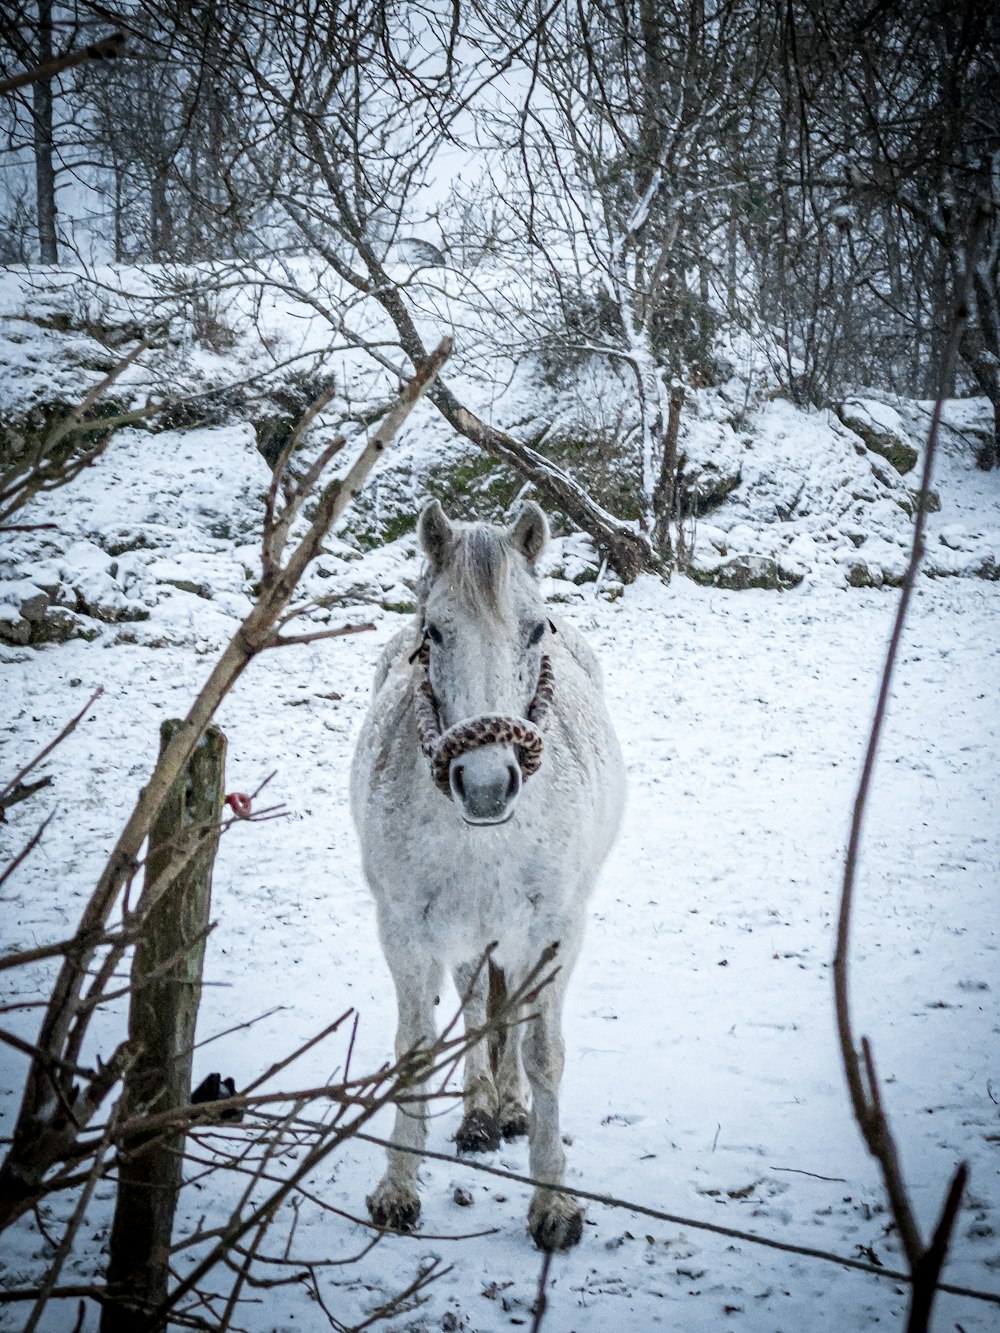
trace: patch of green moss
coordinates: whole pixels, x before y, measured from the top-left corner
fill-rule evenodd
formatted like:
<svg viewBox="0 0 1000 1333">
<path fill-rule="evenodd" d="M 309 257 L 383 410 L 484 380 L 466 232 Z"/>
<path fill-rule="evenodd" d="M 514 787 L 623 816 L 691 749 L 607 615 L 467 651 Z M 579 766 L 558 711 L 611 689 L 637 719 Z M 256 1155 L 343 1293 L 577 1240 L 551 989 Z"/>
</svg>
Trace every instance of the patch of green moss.
<svg viewBox="0 0 1000 1333">
<path fill-rule="evenodd" d="M 717 570 L 698 566 L 690 563 L 683 571 L 689 579 L 700 586 L 709 587 L 714 586 Z"/>
<path fill-rule="evenodd" d="M 344 535 L 366 551 L 413 532 L 417 519 L 413 496 L 438 500 L 451 517 L 504 522 L 525 479 L 513 469 L 480 450 L 462 446 L 425 469 L 415 469 L 405 460 L 395 463 L 390 457 L 345 516 Z M 639 519 L 641 469 L 637 458 L 622 459 L 620 441 L 601 435 L 588 437 L 577 434 L 558 437 L 547 436 L 538 445 L 540 451 L 574 477 L 597 502 L 625 520 Z M 559 527 L 558 515 L 552 515 L 557 531 Z"/>
<path fill-rule="evenodd" d="M 852 414 L 845 414 L 842 418 L 851 430 L 862 439 L 868 449 L 886 460 L 899 474 L 904 475 L 913 470 L 918 460 L 918 451 L 910 444 L 891 431 L 879 431 L 867 422 L 859 420 Z"/>
<path fill-rule="evenodd" d="M 446 511 L 470 517 L 498 520 L 503 517 L 522 481 L 510 468 L 497 462 L 485 452 L 476 452 L 435 467 L 424 478 L 425 493 L 431 498 L 438 499 Z"/>
<path fill-rule="evenodd" d="M 481 451 L 470 451 L 452 455 L 419 473 L 405 463 L 393 465 L 391 458 L 346 513 L 344 532 L 363 550 L 370 550 L 414 532 L 418 515 L 412 496 L 437 499 L 452 517 L 500 521 L 523 482 L 514 472 Z"/>
<path fill-rule="evenodd" d="M 540 450 L 572 475 L 598 503 L 624 521 L 638 521 L 641 511 L 641 465 L 638 457 L 623 455 L 621 441 L 609 434 L 597 433 L 591 436 L 579 435 L 547 436 Z"/>
<path fill-rule="evenodd" d="M 374 516 L 374 507 L 361 496 L 348 511 L 343 531 L 352 537 L 363 551 L 373 550 L 406 535 L 415 529 L 418 514 L 409 509 L 393 509 L 376 523 Z"/>
<path fill-rule="evenodd" d="M 402 511 L 389 516 L 382 526 L 383 535 L 382 539 L 384 543 L 388 544 L 414 531 L 416 526 L 417 513 Z"/>
<path fill-rule="evenodd" d="M 941 508 L 941 502 L 939 494 L 933 490 L 928 490 L 925 497 L 923 507 L 925 513 L 932 513 L 939 512 Z M 912 492 L 915 508 L 919 507 L 920 491 Z"/>
</svg>

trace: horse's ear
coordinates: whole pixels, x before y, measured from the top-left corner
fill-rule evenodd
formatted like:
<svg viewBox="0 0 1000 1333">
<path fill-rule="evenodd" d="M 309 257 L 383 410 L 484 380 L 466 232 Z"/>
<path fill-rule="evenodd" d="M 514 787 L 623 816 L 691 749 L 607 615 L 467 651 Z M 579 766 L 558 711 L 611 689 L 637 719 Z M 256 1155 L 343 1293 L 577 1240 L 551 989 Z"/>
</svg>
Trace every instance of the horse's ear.
<svg viewBox="0 0 1000 1333">
<path fill-rule="evenodd" d="M 439 501 L 433 500 L 424 507 L 419 517 L 417 530 L 422 549 L 433 567 L 440 567 L 452 543 L 454 530 Z"/>
<path fill-rule="evenodd" d="M 515 548 L 523 554 L 530 564 L 534 564 L 542 553 L 549 539 L 549 525 L 544 511 L 533 501 L 528 501 L 523 505 L 510 533 L 510 538 Z"/>
</svg>

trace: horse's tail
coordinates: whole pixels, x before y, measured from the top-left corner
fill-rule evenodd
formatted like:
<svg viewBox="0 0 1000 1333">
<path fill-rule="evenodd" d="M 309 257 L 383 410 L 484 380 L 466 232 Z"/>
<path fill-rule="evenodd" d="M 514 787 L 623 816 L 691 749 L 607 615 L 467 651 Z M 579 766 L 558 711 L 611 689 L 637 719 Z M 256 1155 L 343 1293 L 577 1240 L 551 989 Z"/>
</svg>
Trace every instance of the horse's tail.
<svg viewBox="0 0 1000 1333">
<path fill-rule="evenodd" d="M 490 958 L 488 965 L 487 1022 L 493 1024 L 506 1005 L 508 992 L 505 974 Z M 492 1027 L 488 1037 L 488 1045 L 491 1070 L 495 1078 L 498 1070 L 503 1047 L 507 1037 L 507 1029 L 505 1024 L 498 1027 Z"/>
</svg>

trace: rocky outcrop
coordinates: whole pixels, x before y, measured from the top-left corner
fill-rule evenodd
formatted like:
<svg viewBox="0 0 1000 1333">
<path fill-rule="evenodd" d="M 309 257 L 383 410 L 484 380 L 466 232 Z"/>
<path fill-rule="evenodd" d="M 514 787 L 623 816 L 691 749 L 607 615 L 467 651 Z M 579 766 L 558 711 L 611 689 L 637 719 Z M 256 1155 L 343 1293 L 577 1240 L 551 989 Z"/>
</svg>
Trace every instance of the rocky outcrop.
<svg viewBox="0 0 1000 1333">
<path fill-rule="evenodd" d="M 743 554 L 723 560 L 713 567 L 692 565 L 688 572 L 694 581 L 705 586 L 711 586 L 733 591 L 743 591 L 752 589 L 787 590 L 795 587 L 802 582 L 804 574 L 770 556 Z"/>
<path fill-rule="evenodd" d="M 100 626 L 91 618 L 54 602 L 55 591 L 41 588 L 27 580 L 0 581 L 0 643 L 17 646 L 31 646 L 65 642 L 72 638 L 93 639 L 100 633 Z"/>
<path fill-rule="evenodd" d="M 911 443 L 899 414 L 884 404 L 865 399 L 853 398 L 843 401 L 838 410 L 840 421 L 861 438 L 868 449 L 884 458 L 899 474 L 904 475 L 913 470 L 918 460 L 918 451 Z"/>
</svg>

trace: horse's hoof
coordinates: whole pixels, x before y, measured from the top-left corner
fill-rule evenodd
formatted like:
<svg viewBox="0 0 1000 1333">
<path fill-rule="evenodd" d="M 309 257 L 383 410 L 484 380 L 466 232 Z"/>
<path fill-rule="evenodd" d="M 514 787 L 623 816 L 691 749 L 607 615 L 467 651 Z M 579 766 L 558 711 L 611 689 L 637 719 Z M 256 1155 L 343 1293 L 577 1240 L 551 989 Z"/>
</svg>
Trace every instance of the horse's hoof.
<svg viewBox="0 0 1000 1333">
<path fill-rule="evenodd" d="M 388 1179 L 383 1179 L 366 1201 L 371 1219 L 376 1226 L 404 1233 L 414 1230 L 420 1214 L 420 1200 L 415 1192 Z"/>
<path fill-rule="evenodd" d="M 519 1102 L 512 1102 L 501 1108 L 499 1119 L 500 1132 L 505 1141 L 527 1135 L 529 1128 L 529 1117 L 528 1112 Z"/>
<path fill-rule="evenodd" d="M 497 1117 L 477 1108 L 465 1115 L 455 1138 L 457 1150 L 461 1153 L 487 1152 L 496 1150 L 500 1145 L 500 1130 Z"/>
<path fill-rule="evenodd" d="M 570 1249 L 580 1241 L 585 1210 L 568 1196 L 555 1194 L 547 1191 L 539 1191 L 533 1196 L 528 1215 L 528 1228 L 537 1247 L 544 1251 L 560 1251 Z"/>
</svg>

